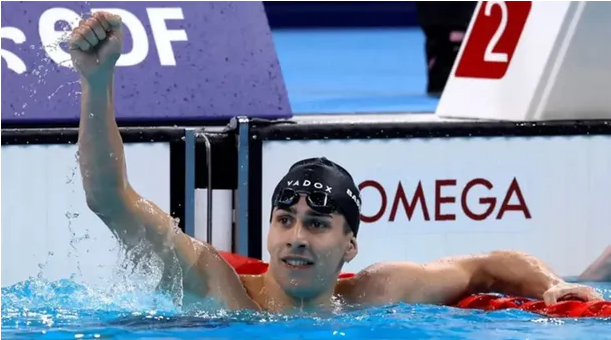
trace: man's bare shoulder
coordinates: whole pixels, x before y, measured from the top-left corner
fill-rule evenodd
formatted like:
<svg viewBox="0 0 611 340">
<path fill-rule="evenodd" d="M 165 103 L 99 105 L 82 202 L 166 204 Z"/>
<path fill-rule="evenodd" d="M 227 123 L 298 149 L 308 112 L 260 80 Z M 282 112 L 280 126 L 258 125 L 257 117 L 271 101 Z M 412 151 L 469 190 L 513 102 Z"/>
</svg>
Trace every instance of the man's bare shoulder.
<svg viewBox="0 0 611 340">
<path fill-rule="evenodd" d="M 240 280 L 249 298 L 259 306 L 262 306 L 265 301 L 266 297 L 264 287 L 265 283 L 264 282 L 263 275 L 240 275 Z"/>
<path fill-rule="evenodd" d="M 356 283 L 362 284 L 371 283 L 376 283 L 380 280 L 386 280 L 394 278 L 398 274 L 403 274 L 408 273 L 416 275 L 420 272 L 424 272 L 427 265 L 406 261 L 401 261 L 399 262 L 381 262 L 370 265 L 357 273 L 352 279 L 354 279 Z"/>
<path fill-rule="evenodd" d="M 422 265 L 410 262 L 381 262 L 369 266 L 360 271 L 352 277 L 338 280 L 336 287 L 336 294 L 350 304 L 375 303 L 393 303 L 403 299 L 406 289 L 417 284 L 418 272 L 424 270 Z M 411 273 L 406 280 L 405 278 L 407 273 Z"/>
<path fill-rule="evenodd" d="M 262 288 L 264 284 L 263 275 L 239 275 L 241 281 L 244 287 L 247 291 L 251 290 L 255 291 Z"/>
</svg>

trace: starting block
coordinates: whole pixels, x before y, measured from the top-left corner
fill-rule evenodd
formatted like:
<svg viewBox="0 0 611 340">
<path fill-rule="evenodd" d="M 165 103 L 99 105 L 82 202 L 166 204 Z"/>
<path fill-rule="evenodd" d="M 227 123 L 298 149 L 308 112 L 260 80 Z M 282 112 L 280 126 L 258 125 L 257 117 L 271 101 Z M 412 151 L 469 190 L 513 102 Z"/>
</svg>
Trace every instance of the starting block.
<svg viewBox="0 0 611 340">
<path fill-rule="evenodd" d="M 570 120 L 585 119 L 611 119 L 611 45 L 607 37 L 611 29 L 611 3 L 583 1 L 575 2 L 526 2 L 485 1 L 479 2 L 435 113 L 440 117 L 516 121 Z"/>
</svg>

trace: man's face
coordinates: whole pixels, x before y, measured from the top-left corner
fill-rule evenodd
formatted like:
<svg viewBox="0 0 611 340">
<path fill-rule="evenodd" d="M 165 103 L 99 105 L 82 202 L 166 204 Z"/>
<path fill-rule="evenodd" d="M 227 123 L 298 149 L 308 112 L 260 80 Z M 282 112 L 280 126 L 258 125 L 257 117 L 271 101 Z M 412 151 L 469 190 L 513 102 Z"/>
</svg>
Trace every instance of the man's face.
<svg viewBox="0 0 611 340">
<path fill-rule="evenodd" d="M 273 212 L 267 243 L 268 251 L 270 255 L 270 270 L 278 283 L 288 294 L 298 298 L 313 298 L 334 286 L 343 263 L 352 260 L 357 254 L 356 240 L 351 232 L 347 234 L 344 231 L 345 218 L 340 214 L 335 213 L 328 215 L 320 214 L 310 208 L 306 202 L 306 198 L 303 194 L 298 202 L 286 210 L 277 208 Z"/>
</svg>

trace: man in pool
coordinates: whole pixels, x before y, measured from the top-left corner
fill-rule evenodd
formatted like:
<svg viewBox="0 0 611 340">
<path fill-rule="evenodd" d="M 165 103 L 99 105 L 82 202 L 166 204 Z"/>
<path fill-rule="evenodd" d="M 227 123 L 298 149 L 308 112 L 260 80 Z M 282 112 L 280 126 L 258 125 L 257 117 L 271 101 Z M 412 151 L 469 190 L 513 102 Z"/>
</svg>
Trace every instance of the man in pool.
<svg viewBox="0 0 611 340">
<path fill-rule="evenodd" d="M 126 165 L 122 141 L 115 121 L 113 77 L 115 66 L 123 48 L 123 30 L 120 16 L 99 12 L 80 23 L 73 31 L 69 43 L 72 60 L 81 77 L 82 99 L 79 138 L 80 166 L 87 203 L 126 248 L 145 242 L 149 251 L 160 257 L 165 264 L 165 279 L 180 278 L 186 296 L 218 300 L 231 309 L 253 309 L 273 311 L 327 306 L 336 301 L 359 305 L 398 303 L 451 304 L 472 293 L 493 291 L 507 294 L 544 299 L 549 305 L 561 299 L 574 298 L 588 301 L 601 299 L 600 295 L 587 286 L 565 282 L 534 257 L 514 251 L 496 251 L 486 254 L 441 259 L 428 264 L 417 264 L 408 262 L 380 263 L 366 268 L 351 278 L 338 280 L 343 265 L 354 258 L 358 253 L 357 237 L 361 202 L 358 190 L 348 172 L 335 163 L 323 158 L 303 160 L 295 164 L 278 184 L 272 198 L 273 206 L 267 243 L 271 259 L 268 271 L 264 275 L 239 276 L 212 246 L 192 238 L 176 229 L 172 217 L 141 196 L 131 187 L 126 174 Z"/>
<path fill-rule="evenodd" d="M 604 251 L 580 274 L 579 279 L 585 281 L 594 281 L 611 282 L 611 244 L 604 249 Z"/>
</svg>

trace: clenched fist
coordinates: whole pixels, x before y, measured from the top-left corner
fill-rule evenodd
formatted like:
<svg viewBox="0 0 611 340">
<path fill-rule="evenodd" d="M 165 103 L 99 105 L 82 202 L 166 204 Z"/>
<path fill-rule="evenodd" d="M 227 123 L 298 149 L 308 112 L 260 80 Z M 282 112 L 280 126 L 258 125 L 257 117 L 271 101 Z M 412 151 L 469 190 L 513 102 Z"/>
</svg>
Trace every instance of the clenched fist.
<svg viewBox="0 0 611 340">
<path fill-rule="evenodd" d="M 106 81 L 110 79 L 116 63 L 121 54 L 123 46 L 123 35 L 122 22 L 120 16 L 105 12 L 97 12 L 91 17 L 80 22 L 78 27 L 74 28 L 69 39 L 69 48 L 72 61 L 76 69 L 80 72 L 81 76 L 90 82 Z"/>
</svg>

